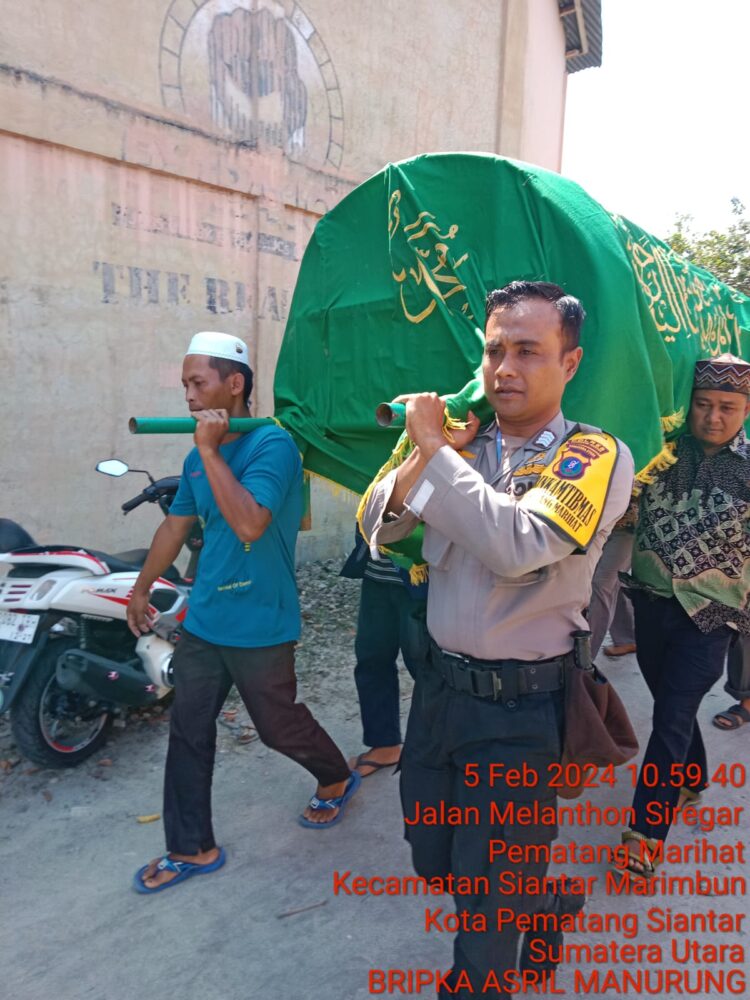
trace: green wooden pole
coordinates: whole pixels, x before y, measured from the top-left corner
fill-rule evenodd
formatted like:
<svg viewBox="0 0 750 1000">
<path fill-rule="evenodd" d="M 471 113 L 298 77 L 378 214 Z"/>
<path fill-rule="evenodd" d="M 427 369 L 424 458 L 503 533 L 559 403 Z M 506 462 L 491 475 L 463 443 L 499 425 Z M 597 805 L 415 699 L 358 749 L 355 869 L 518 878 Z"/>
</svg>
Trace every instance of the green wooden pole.
<svg viewBox="0 0 750 1000">
<path fill-rule="evenodd" d="M 389 403 L 385 402 L 378 405 L 375 412 L 376 421 L 380 426 L 387 427 L 401 428 L 405 427 L 405 412 L 406 408 L 405 404 L 393 402 Z"/>
<path fill-rule="evenodd" d="M 193 417 L 173 418 L 131 417 L 128 423 L 130 432 L 134 434 L 193 434 L 196 426 L 196 421 Z M 244 433 L 249 432 L 259 427 L 276 423 L 272 418 L 229 418 L 229 433 Z"/>
</svg>

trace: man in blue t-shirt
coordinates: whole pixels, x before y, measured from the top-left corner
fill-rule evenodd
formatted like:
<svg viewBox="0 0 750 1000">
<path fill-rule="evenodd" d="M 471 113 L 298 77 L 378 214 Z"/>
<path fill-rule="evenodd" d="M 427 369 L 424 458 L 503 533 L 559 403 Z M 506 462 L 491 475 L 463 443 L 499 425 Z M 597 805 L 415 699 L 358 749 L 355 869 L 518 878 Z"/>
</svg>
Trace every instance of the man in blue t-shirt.
<svg viewBox="0 0 750 1000">
<path fill-rule="evenodd" d="M 322 830 L 337 822 L 361 778 L 350 770 L 337 747 L 304 705 L 295 701 L 294 645 L 300 634 L 300 614 L 294 574 L 294 551 L 302 510 L 302 468 L 298 451 L 287 431 L 269 424 L 246 434 L 228 433 L 229 418 L 247 416 L 253 377 L 244 342 L 223 333 L 205 332 L 194 335 L 183 363 L 182 380 L 190 413 L 196 418 L 195 447 L 185 459 L 180 487 L 167 517 L 156 532 L 148 556 L 136 582 L 127 612 L 129 626 L 137 637 L 150 631 L 149 595 L 151 584 L 173 564 L 197 517 L 204 531 L 204 544 L 182 636 L 173 657 L 175 685 L 164 787 L 164 819 L 167 853 L 136 872 L 134 887 L 144 893 L 159 891 L 195 875 L 217 870 L 226 859 L 213 836 L 210 795 L 216 740 L 216 719 L 232 684 L 236 685 L 263 742 L 308 768 L 318 781 L 318 789 L 298 821 L 304 826 Z"/>
</svg>

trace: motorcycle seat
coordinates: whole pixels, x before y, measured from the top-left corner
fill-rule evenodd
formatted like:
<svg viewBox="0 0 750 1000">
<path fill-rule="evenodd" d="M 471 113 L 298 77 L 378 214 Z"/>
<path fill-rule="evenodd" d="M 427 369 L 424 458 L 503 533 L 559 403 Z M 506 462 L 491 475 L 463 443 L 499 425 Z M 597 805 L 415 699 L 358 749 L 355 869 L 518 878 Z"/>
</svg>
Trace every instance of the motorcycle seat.
<svg viewBox="0 0 750 1000">
<path fill-rule="evenodd" d="M 21 525 L 14 521 L 6 518 L 0 518 L 0 552 L 10 551 L 28 547 L 32 547 L 36 545 L 35 541 L 30 535 Z"/>
<path fill-rule="evenodd" d="M 145 562 L 149 549 L 134 549 L 112 555 L 92 550 L 86 550 L 105 561 L 113 572 L 127 572 L 135 569 L 140 570 Z M 176 568 L 172 565 L 162 574 L 163 578 L 171 582 L 179 583 L 183 580 Z"/>
<path fill-rule="evenodd" d="M 81 552 L 86 553 L 106 563 L 111 572 L 128 572 L 139 571 L 142 567 L 148 553 L 148 549 L 141 549 L 131 550 L 114 555 L 97 550 L 71 545 L 52 545 L 48 546 L 26 546 L 21 551 L 28 557 L 36 553 L 49 555 L 53 555 L 57 552 L 69 554 L 73 552 Z M 179 583 L 183 582 L 179 573 L 174 566 L 170 566 L 168 570 L 163 574 L 163 578 L 174 583 Z M 31 567 L 27 564 L 21 569 L 21 573 L 27 575 Z M 43 572 L 50 572 L 49 566 L 42 566 Z"/>
</svg>

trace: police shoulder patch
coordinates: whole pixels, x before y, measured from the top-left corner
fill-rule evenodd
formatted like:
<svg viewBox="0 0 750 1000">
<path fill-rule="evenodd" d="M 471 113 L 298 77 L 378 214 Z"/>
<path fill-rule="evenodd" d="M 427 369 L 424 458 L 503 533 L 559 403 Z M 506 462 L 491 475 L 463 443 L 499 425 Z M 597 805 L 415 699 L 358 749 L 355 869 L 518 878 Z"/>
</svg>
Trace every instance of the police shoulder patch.
<svg viewBox="0 0 750 1000">
<path fill-rule="evenodd" d="M 558 449 L 552 461 L 543 471 L 534 487 L 527 491 L 520 505 L 542 517 L 584 551 L 590 544 L 600 522 L 618 455 L 618 443 L 614 437 L 604 432 L 578 432 L 563 442 Z"/>
</svg>

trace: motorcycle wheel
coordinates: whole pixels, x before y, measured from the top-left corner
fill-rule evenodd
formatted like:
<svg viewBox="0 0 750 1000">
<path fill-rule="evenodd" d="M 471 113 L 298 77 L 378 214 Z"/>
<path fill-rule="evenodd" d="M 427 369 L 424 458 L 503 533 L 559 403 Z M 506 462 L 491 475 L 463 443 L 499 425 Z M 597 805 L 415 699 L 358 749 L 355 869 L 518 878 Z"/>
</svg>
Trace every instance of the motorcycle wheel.
<svg viewBox="0 0 750 1000">
<path fill-rule="evenodd" d="M 50 643 L 40 656 L 31 675 L 10 712 L 12 734 L 21 753 L 34 763 L 49 768 L 61 768 L 74 767 L 95 753 L 106 739 L 113 720 L 112 712 L 92 710 L 85 697 L 61 688 L 56 680 L 56 662 L 67 649 L 75 647 L 76 643 L 57 640 Z"/>
</svg>

